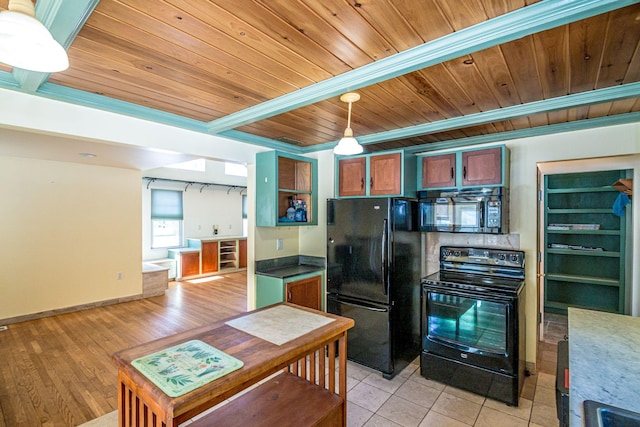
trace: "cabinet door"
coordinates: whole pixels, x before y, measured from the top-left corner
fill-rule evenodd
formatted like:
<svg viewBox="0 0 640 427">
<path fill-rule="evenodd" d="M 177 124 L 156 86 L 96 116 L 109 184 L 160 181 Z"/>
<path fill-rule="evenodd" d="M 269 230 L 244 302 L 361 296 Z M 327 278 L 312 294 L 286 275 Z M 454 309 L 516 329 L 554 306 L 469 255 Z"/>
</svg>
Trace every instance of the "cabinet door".
<svg viewBox="0 0 640 427">
<path fill-rule="evenodd" d="M 462 164 L 463 168 L 462 175 L 462 186 L 471 186 L 500 184 L 502 181 L 502 170 L 501 166 L 502 162 L 501 149 L 497 147 L 488 149 L 468 151 L 462 152 Z"/>
<path fill-rule="evenodd" d="M 189 276 L 198 275 L 200 271 L 200 256 L 198 252 L 193 252 L 189 253 L 185 253 L 181 254 L 181 277 L 185 277 Z"/>
<path fill-rule="evenodd" d="M 218 242 L 203 242 L 201 251 L 202 263 L 202 273 L 210 273 L 218 271 Z"/>
<path fill-rule="evenodd" d="M 424 157 L 422 159 L 422 180 L 421 184 L 422 188 L 456 187 L 456 182 L 455 178 L 456 154 L 454 153 Z"/>
<path fill-rule="evenodd" d="M 247 266 L 247 241 L 245 240 L 239 240 L 238 243 L 239 251 L 238 268 L 246 268 Z"/>
<path fill-rule="evenodd" d="M 339 196 L 364 196 L 366 193 L 365 177 L 366 169 L 366 157 L 359 157 L 357 158 L 342 159 L 338 161 L 339 189 Z"/>
<path fill-rule="evenodd" d="M 321 275 L 286 283 L 286 301 L 291 303 L 308 307 L 318 310 L 321 310 Z"/>
<path fill-rule="evenodd" d="M 401 193 L 401 179 L 402 159 L 400 153 L 371 156 L 369 160 L 370 174 L 370 186 L 369 195 L 396 195 Z"/>
</svg>

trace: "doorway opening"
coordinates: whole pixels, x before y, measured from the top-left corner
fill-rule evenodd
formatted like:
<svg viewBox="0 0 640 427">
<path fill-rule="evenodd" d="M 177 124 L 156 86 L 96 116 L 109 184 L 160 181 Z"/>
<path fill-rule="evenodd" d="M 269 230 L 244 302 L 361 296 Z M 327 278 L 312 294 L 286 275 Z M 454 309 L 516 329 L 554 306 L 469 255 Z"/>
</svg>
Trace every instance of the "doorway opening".
<svg viewBox="0 0 640 427">
<path fill-rule="evenodd" d="M 540 261 L 538 266 L 539 314 L 539 340 L 554 344 L 568 336 L 567 311 L 572 307 L 626 314 L 630 313 L 631 272 L 630 255 L 632 248 L 632 207 L 620 202 L 627 196 L 612 185 L 622 179 L 630 179 L 635 171 L 624 168 L 611 168 L 610 164 L 599 164 L 598 159 L 587 161 L 573 161 L 538 164 L 539 215 L 538 220 L 538 244 Z"/>
</svg>

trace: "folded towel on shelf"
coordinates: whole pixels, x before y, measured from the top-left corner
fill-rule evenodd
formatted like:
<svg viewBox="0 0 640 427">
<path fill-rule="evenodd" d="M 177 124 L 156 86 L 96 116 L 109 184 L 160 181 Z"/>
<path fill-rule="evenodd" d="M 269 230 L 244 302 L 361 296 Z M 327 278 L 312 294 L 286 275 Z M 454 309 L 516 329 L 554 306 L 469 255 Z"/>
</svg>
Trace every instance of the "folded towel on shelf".
<svg viewBox="0 0 640 427">
<path fill-rule="evenodd" d="M 628 195 L 624 193 L 621 192 L 617 197 L 613 205 L 613 214 L 617 215 L 618 216 L 623 216 L 625 211 L 625 207 L 631 203 L 631 201 Z"/>
</svg>

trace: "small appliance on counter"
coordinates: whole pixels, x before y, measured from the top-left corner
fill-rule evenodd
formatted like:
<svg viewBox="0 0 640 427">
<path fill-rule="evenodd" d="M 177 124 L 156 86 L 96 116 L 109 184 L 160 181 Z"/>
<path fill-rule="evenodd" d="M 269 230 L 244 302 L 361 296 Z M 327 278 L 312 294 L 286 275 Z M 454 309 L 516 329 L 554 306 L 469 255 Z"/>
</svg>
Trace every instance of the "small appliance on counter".
<svg viewBox="0 0 640 427">
<path fill-rule="evenodd" d="M 422 191 L 418 192 L 420 212 L 420 230 L 426 232 L 480 233 L 487 234 L 507 234 L 509 230 L 509 215 L 508 188 L 500 187 L 492 188 L 479 188 L 455 190 L 429 191 Z"/>
</svg>

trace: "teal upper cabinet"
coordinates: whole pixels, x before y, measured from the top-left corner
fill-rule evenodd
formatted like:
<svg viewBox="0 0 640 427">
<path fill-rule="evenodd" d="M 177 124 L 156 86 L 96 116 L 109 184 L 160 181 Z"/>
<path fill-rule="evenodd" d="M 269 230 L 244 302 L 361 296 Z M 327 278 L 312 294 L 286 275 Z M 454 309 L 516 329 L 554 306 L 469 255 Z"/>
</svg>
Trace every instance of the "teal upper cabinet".
<svg viewBox="0 0 640 427">
<path fill-rule="evenodd" d="M 414 155 L 408 154 L 401 150 L 374 154 L 369 154 L 339 158 L 336 164 L 336 195 L 341 198 L 352 197 L 379 197 L 396 196 L 415 197 L 415 163 L 416 159 Z"/>
<path fill-rule="evenodd" d="M 419 190 L 434 189 L 446 189 L 470 187 L 486 187 L 509 186 L 509 151 L 505 145 L 488 148 L 473 149 L 433 155 L 425 154 L 418 156 L 417 177 Z"/>
<path fill-rule="evenodd" d="M 284 226 L 317 225 L 317 203 L 318 171 L 317 160 L 276 151 L 269 151 L 256 154 L 256 225 L 269 227 Z M 293 210 L 288 211 L 292 204 L 296 205 Z"/>
</svg>

